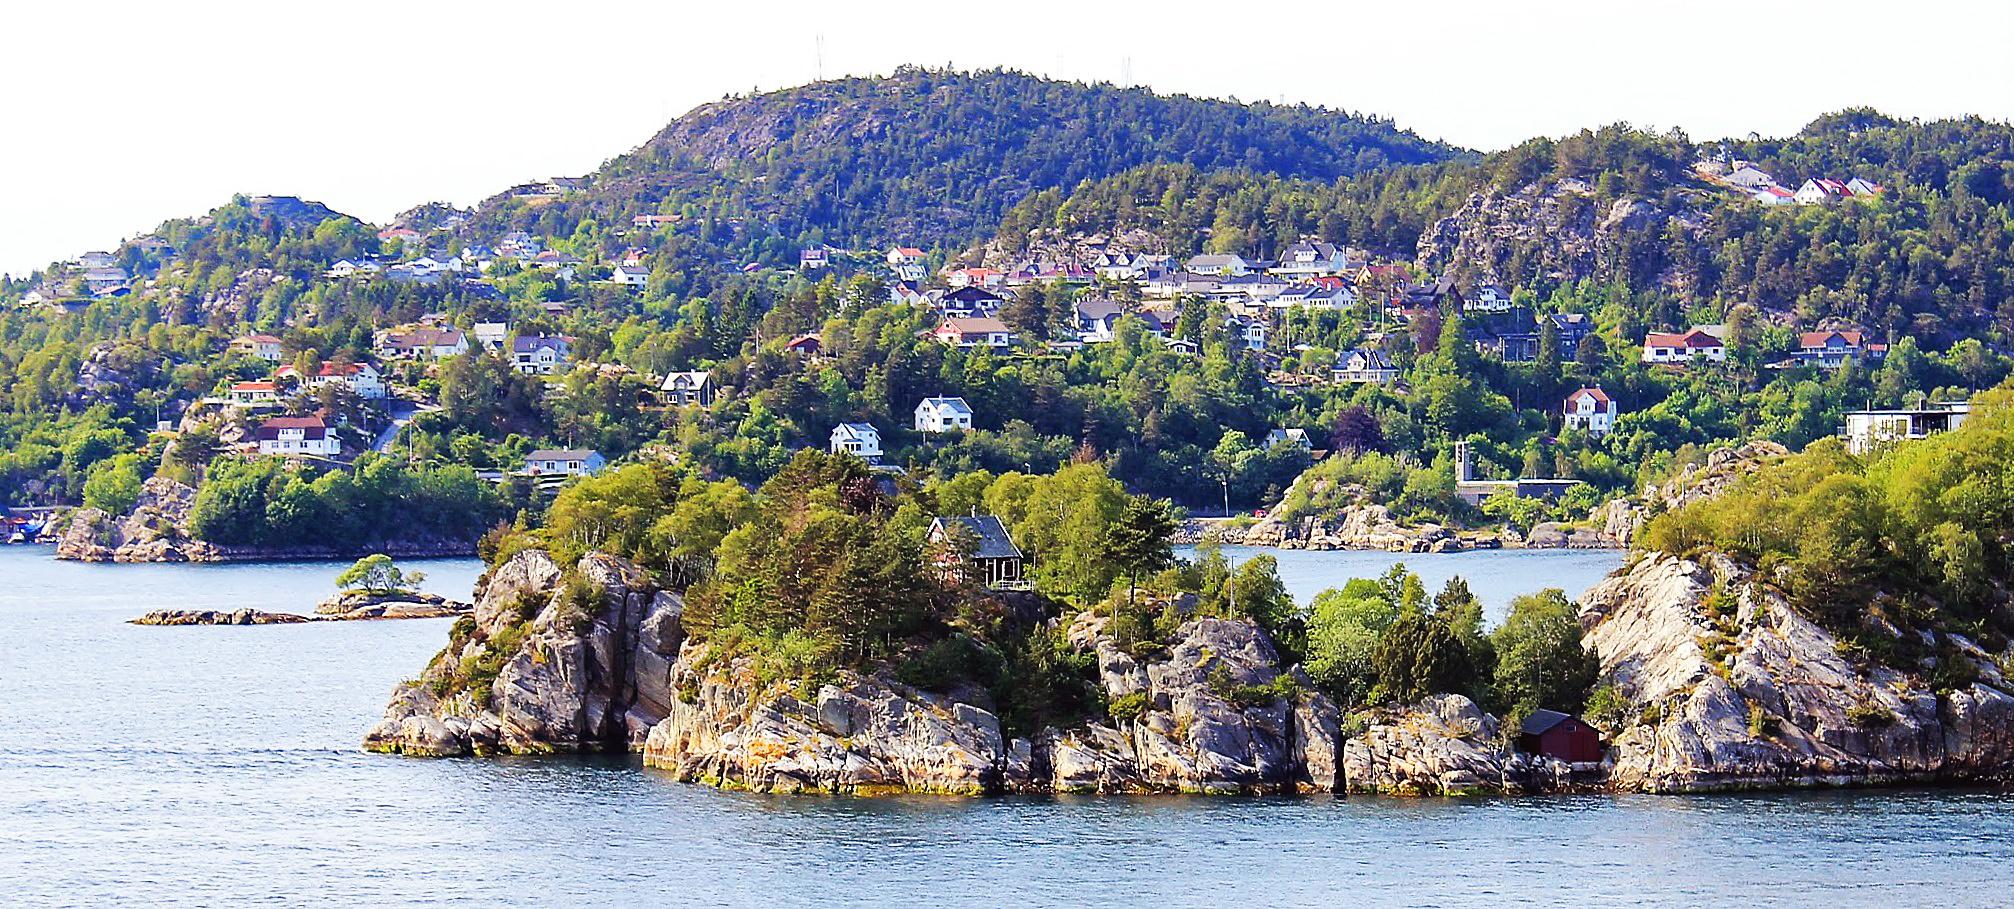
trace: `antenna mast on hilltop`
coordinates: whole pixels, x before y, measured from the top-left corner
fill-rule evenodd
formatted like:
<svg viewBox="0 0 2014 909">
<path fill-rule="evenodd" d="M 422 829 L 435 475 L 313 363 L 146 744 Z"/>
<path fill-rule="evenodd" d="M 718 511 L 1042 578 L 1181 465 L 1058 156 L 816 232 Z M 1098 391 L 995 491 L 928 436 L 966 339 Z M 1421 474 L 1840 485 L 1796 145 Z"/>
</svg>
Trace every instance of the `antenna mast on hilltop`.
<svg viewBox="0 0 2014 909">
<path fill-rule="evenodd" d="M 822 33 L 815 36 L 815 76 L 814 81 L 822 81 L 822 69 L 823 37 Z"/>
<path fill-rule="evenodd" d="M 1130 87 L 1132 84 L 1132 64 L 1130 56 L 1126 56 L 1122 58 L 1122 70 L 1121 87 Z"/>
</svg>

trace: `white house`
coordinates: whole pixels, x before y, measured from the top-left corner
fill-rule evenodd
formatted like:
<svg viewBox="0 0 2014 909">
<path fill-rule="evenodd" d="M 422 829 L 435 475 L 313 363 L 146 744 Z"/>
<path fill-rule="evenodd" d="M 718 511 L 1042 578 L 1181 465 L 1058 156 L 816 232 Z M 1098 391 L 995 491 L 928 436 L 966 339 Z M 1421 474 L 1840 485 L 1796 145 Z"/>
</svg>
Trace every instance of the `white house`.
<svg viewBox="0 0 2014 909">
<path fill-rule="evenodd" d="M 1771 185 L 1756 191 L 1752 194 L 1752 198 L 1759 203 L 1766 206 L 1780 206 L 1792 204 L 1795 198 L 1795 193 L 1783 187 Z"/>
<path fill-rule="evenodd" d="M 1282 252 L 1279 263 L 1269 270 L 1276 275 L 1304 278 L 1310 276 L 1342 273 L 1348 269 L 1347 258 L 1343 250 L 1333 244 L 1317 241 L 1303 241 L 1293 245 Z"/>
<path fill-rule="evenodd" d="M 1243 258 L 1235 254 L 1203 254 L 1190 258 L 1186 264 L 1186 270 L 1195 274 L 1219 276 L 1236 276 L 1248 274 L 1252 271 L 1250 264 Z"/>
<path fill-rule="evenodd" d="M 232 404 L 242 406 L 253 405 L 276 404 L 279 399 L 276 386 L 271 380 L 234 382 L 229 388 L 228 397 Z"/>
<path fill-rule="evenodd" d="M 933 333 L 937 340 L 948 345 L 964 348 L 983 346 L 1002 348 L 1010 346 L 1013 342 L 1013 333 L 1002 321 L 993 318 L 980 317 L 976 318 L 946 318 Z"/>
<path fill-rule="evenodd" d="M 1372 348 L 1359 348 L 1344 352 L 1332 370 L 1331 380 L 1337 384 L 1356 383 L 1389 384 L 1397 379 L 1399 371 L 1383 351 Z"/>
<path fill-rule="evenodd" d="M 469 350 L 465 334 L 456 328 L 421 328 L 399 331 L 380 331 L 377 343 L 377 352 L 380 357 L 388 359 L 438 359 L 463 354 Z"/>
<path fill-rule="evenodd" d="M 1723 363 L 1727 356 L 1723 340 L 1701 328 L 1696 327 L 1684 333 L 1649 333 L 1644 342 L 1642 360 L 1648 363 L 1676 363 L 1702 359 Z"/>
<path fill-rule="evenodd" d="M 1929 435 L 1959 428 L 1969 416 L 1970 402 L 1935 403 L 1928 408 L 1913 410 L 1856 411 L 1845 414 L 1845 434 L 1849 451 L 1862 455 L 1880 445 L 1924 438 Z"/>
<path fill-rule="evenodd" d="M 842 423 L 835 427 L 830 436 L 829 447 L 832 453 L 851 453 L 871 463 L 878 462 L 882 454 L 881 440 L 878 432 L 872 425 L 864 423 Z"/>
<path fill-rule="evenodd" d="M 962 397 L 932 397 L 921 400 L 914 413 L 914 429 L 927 433 L 939 433 L 957 430 L 968 430 L 972 428 L 973 411 Z"/>
<path fill-rule="evenodd" d="M 1793 194 L 1793 200 L 1800 205 L 1823 204 L 1851 196 L 1845 185 L 1838 181 L 1822 178 L 1810 178 Z"/>
<path fill-rule="evenodd" d="M 609 282 L 631 288 L 640 288 L 646 285 L 649 275 L 648 270 L 642 268 L 625 265 L 618 265 L 612 271 Z"/>
<path fill-rule="evenodd" d="M 1468 311 L 1477 312 L 1506 312 L 1513 308 L 1514 304 L 1511 295 L 1495 284 L 1483 284 L 1474 287 L 1472 291 L 1463 301 L 1463 308 Z"/>
<path fill-rule="evenodd" d="M 667 404 L 675 406 L 686 406 L 696 404 L 702 407 L 712 406 L 717 395 L 709 371 L 670 372 L 660 385 Z"/>
<path fill-rule="evenodd" d="M 276 363 L 283 359 L 282 342 L 280 338 L 266 334 L 253 334 L 240 337 L 231 342 L 230 349 L 233 353 L 251 355 L 267 361 Z"/>
<path fill-rule="evenodd" d="M 519 336 L 512 340 L 512 364 L 520 372 L 526 374 L 550 375 L 556 372 L 564 372 L 571 359 L 571 339 L 563 336 L 550 336 L 540 335 L 535 337 Z"/>
<path fill-rule="evenodd" d="M 594 450 L 572 450 L 541 449 L 527 453 L 522 474 L 532 476 L 563 476 L 592 475 L 600 471 L 606 464 L 605 458 Z"/>
<path fill-rule="evenodd" d="M 353 363 L 340 367 L 329 361 L 323 361 L 315 376 L 301 376 L 293 365 L 289 364 L 276 371 L 276 376 L 282 378 L 296 378 L 310 391 L 332 383 L 345 385 L 359 397 L 367 399 L 384 399 L 387 395 L 387 390 L 380 373 L 370 363 Z"/>
<path fill-rule="evenodd" d="M 321 416 L 299 417 L 280 417 L 267 420 L 258 427 L 256 434 L 260 454 L 305 455 L 332 457 L 341 453 L 341 443 L 330 431 Z"/>
<path fill-rule="evenodd" d="M 1612 430 L 1617 408 L 1612 399 L 1598 387 L 1583 387 L 1566 398 L 1563 408 L 1564 428 L 1583 430 L 1594 436 L 1604 436 Z"/>
<path fill-rule="evenodd" d="M 1855 197 L 1870 197 L 1882 195 L 1886 190 L 1880 185 L 1856 176 L 1845 184 L 1846 190 Z"/>
</svg>

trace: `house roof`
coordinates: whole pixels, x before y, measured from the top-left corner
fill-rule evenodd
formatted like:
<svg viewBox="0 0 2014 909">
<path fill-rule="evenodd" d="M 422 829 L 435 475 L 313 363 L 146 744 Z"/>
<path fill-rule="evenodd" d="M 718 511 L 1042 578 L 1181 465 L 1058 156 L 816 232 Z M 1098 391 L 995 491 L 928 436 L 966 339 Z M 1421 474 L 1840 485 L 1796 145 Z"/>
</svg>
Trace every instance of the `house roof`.
<svg viewBox="0 0 2014 909">
<path fill-rule="evenodd" d="M 527 463 L 538 461 L 584 461 L 599 455 L 594 450 L 582 449 L 540 449 L 529 453 L 524 457 Z"/>
<path fill-rule="evenodd" d="M 386 335 L 384 342 L 386 346 L 399 349 L 442 346 L 451 347 L 464 342 L 464 333 L 455 327 L 442 329 L 419 329 L 391 332 Z"/>
<path fill-rule="evenodd" d="M 833 432 L 834 437 L 879 438 L 879 433 L 871 424 L 863 423 L 841 423 L 836 426 Z"/>
<path fill-rule="evenodd" d="M 1858 347 L 1864 343 L 1864 334 L 1859 331 L 1835 331 L 1801 332 L 1799 343 L 1801 348 L 1822 348 L 1827 346 L 1836 338 L 1848 346 Z"/>
<path fill-rule="evenodd" d="M 1126 311 L 1119 302 L 1108 300 L 1081 300 L 1075 304 L 1075 309 L 1079 318 L 1086 319 L 1104 319 Z"/>
<path fill-rule="evenodd" d="M 962 397 L 926 397 L 919 404 L 919 410 L 926 407 L 942 411 L 971 415 L 973 411 Z"/>
<path fill-rule="evenodd" d="M 907 257 L 922 257 L 924 254 L 922 250 L 912 247 L 898 247 L 893 251 L 898 254 Z"/>
<path fill-rule="evenodd" d="M 326 424 L 320 416 L 302 416 L 300 417 L 278 417 L 267 420 L 260 424 L 257 431 L 257 437 L 262 440 L 278 440 L 281 431 L 292 429 L 301 430 L 305 439 L 321 439 L 326 437 Z"/>
<path fill-rule="evenodd" d="M 950 291 L 944 294 L 940 299 L 950 301 L 976 303 L 1005 301 L 1003 297 L 979 287 L 968 285 Z"/>
<path fill-rule="evenodd" d="M 672 390 L 680 388 L 687 388 L 698 389 L 710 383 L 710 371 L 701 371 L 692 371 L 674 372 L 666 375 L 661 385 L 661 390 Z"/>
<path fill-rule="evenodd" d="M 1345 352 L 1341 360 L 1345 363 L 1354 358 L 1362 357 L 1363 364 L 1360 368 L 1366 370 L 1388 370 L 1395 369 L 1384 351 L 1373 348 L 1358 348 Z"/>
<path fill-rule="evenodd" d="M 557 351 L 569 347 L 571 339 L 561 336 L 537 336 L 533 337 L 519 336 L 513 339 L 512 345 L 514 353 L 534 353 L 541 349 L 550 348 Z"/>
<path fill-rule="evenodd" d="M 268 334 L 253 334 L 240 337 L 236 340 L 240 342 L 251 342 L 257 344 L 278 344 L 282 343 L 282 339 Z"/>
<path fill-rule="evenodd" d="M 1683 333 L 1651 333 L 1646 336 L 1645 346 L 1662 347 L 1707 348 L 1724 346 L 1723 340 L 1700 328 L 1695 328 Z"/>
<path fill-rule="evenodd" d="M 260 380 L 244 381 L 233 383 L 230 387 L 232 392 L 257 392 L 262 391 L 271 392 L 276 390 L 276 385 L 272 381 Z"/>
<path fill-rule="evenodd" d="M 1012 541 L 1008 532 L 998 517 L 989 515 L 938 517 L 932 527 L 933 535 L 952 524 L 960 524 L 970 530 L 977 539 L 978 544 L 972 556 L 979 559 L 1020 558 L 1024 556 Z"/>
<path fill-rule="evenodd" d="M 822 342 L 819 336 L 815 334 L 803 334 L 793 338 L 784 345 L 785 349 L 794 350 L 816 350 L 820 348 Z"/>
<path fill-rule="evenodd" d="M 324 378 L 330 378 L 338 376 L 354 376 L 362 373 L 367 369 L 367 364 L 359 363 L 351 363 L 345 366 L 339 367 L 331 361 L 322 361 L 317 373 L 317 377 Z M 297 371 L 293 365 L 289 364 L 280 367 L 275 374 L 279 376 L 287 376 L 298 375 Z"/>
<path fill-rule="evenodd" d="M 946 319 L 940 329 L 948 328 L 960 334 L 1008 333 L 1010 329 L 1005 323 L 995 318 L 985 317 L 955 317 Z"/>
<path fill-rule="evenodd" d="M 1520 729 L 1521 733 L 1529 735 L 1542 735 L 1562 723 L 1572 719 L 1571 715 L 1557 711 L 1541 709 L 1534 712 L 1523 720 Z"/>
<path fill-rule="evenodd" d="M 1566 402 L 1569 406 L 1583 398 L 1590 398 L 1603 408 L 1612 407 L 1612 400 L 1604 391 L 1597 387 L 1583 387 L 1567 397 Z"/>
</svg>

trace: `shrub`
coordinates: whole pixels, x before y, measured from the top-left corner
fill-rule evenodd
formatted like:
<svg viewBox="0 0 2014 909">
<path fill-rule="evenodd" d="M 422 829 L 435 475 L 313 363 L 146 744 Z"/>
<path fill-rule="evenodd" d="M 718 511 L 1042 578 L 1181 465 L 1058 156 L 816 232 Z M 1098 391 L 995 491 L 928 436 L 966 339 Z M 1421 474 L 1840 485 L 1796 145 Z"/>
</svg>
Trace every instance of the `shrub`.
<svg viewBox="0 0 2014 909">
<path fill-rule="evenodd" d="M 1134 692 L 1120 697 L 1112 701 L 1108 709 L 1109 714 L 1115 721 L 1126 722 L 1137 721 L 1148 709 L 1148 698 L 1145 692 Z"/>
</svg>

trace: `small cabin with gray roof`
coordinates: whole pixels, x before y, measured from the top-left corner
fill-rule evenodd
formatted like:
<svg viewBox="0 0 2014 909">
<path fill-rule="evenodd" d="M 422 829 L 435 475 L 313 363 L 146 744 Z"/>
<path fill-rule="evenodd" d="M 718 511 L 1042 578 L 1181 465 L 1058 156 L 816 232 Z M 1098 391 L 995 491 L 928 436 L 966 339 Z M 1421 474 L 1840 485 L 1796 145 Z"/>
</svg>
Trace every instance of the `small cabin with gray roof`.
<svg viewBox="0 0 2014 909">
<path fill-rule="evenodd" d="M 975 515 L 967 517 L 953 516 L 934 519 L 927 533 L 927 539 L 937 553 L 935 563 L 941 576 L 962 578 L 993 589 L 1024 585 L 1024 555 L 1013 542 L 1007 530 L 997 516 Z M 971 546 L 969 556 L 953 547 Z"/>
</svg>

